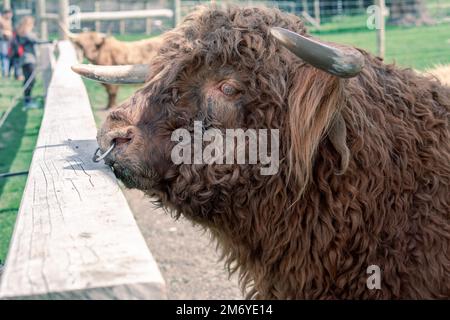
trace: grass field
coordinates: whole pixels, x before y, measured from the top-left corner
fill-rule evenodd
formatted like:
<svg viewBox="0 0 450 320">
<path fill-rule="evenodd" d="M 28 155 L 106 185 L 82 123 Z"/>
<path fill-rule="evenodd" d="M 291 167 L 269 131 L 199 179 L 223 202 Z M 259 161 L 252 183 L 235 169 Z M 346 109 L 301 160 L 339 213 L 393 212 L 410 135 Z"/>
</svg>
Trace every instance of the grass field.
<svg viewBox="0 0 450 320">
<path fill-rule="evenodd" d="M 0 173 L 10 172 L 27 171 L 29 167 L 37 138 L 43 113 L 43 109 L 38 109 L 23 111 L 21 101 L 18 101 L 4 124 L 0 129 Z M 17 176 L 3 179 L 0 178 L 0 260 L 4 261 L 20 203 L 26 180 L 26 176 Z M 0 79 L 0 115 L 11 105 L 13 97 L 21 94 L 21 83 L 13 80 L 7 81 Z M 42 85 L 38 80 L 35 90 L 33 91 L 34 95 L 42 95 Z M 42 99 L 37 100 L 42 103 Z"/>
<path fill-rule="evenodd" d="M 411 67 L 420 70 L 424 70 L 432 67 L 438 64 L 450 64 L 450 24 L 446 23 L 430 26 L 426 26 L 410 28 L 392 27 L 387 27 L 386 32 L 386 54 L 385 61 L 389 63 L 395 62 L 397 64 L 404 67 Z M 345 17 L 339 20 L 323 26 L 322 30 L 311 30 L 319 38 L 329 41 L 348 44 L 365 49 L 376 54 L 376 31 L 367 29 L 365 23 L 365 16 L 361 17 Z"/>
<path fill-rule="evenodd" d="M 107 112 L 105 108 L 107 101 L 107 95 L 106 91 L 103 86 L 96 82 L 89 80 L 83 79 L 86 86 L 92 108 L 94 112 L 94 116 L 97 126 L 99 126 L 102 120 L 100 114 Z M 132 85 L 124 85 L 119 88 L 118 96 L 117 99 L 118 103 L 125 101 L 129 97 L 137 90 L 138 86 Z"/>
</svg>

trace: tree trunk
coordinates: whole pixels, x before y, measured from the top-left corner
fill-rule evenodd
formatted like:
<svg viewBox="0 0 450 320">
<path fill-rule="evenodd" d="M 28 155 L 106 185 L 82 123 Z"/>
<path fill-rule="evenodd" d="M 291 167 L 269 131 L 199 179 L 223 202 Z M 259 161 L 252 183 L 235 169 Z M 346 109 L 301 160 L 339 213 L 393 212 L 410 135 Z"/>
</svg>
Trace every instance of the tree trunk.
<svg viewBox="0 0 450 320">
<path fill-rule="evenodd" d="M 389 22 L 390 25 L 405 26 L 412 26 L 429 25 L 434 23 L 433 19 L 429 15 L 425 5 L 425 0 L 392 0 L 390 11 L 390 15 Z"/>
</svg>

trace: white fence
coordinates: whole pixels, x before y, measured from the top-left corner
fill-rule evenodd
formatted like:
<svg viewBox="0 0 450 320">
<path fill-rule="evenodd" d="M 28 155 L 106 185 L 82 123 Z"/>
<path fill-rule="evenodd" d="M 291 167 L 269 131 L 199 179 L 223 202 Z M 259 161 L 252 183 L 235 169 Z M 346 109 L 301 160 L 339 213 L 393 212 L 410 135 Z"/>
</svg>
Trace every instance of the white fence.
<svg viewBox="0 0 450 320">
<path fill-rule="evenodd" d="M 59 56 L 48 91 L 44 116 L 28 177 L 0 286 L 0 297 L 4 299 L 162 299 L 166 297 L 164 280 L 138 228 L 126 201 L 112 172 L 106 165 L 92 162 L 92 156 L 97 147 L 95 125 L 86 90 L 80 77 L 70 70 L 70 66 L 77 62 L 75 51 L 70 41 L 59 42 Z"/>
</svg>

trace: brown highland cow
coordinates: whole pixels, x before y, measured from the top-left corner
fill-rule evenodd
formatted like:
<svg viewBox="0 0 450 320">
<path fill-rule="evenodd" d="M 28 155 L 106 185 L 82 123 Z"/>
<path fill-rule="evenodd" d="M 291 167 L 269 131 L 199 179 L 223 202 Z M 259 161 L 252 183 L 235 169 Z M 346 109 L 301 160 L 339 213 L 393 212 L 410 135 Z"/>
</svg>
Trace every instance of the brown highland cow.
<svg viewBox="0 0 450 320">
<path fill-rule="evenodd" d="M 129 42 L 120 41 L 111 36 L 102 33 L 91 31 L 76 34 L 63 29 L 77 48 L 90 63 L 98 65 L 124 65 L 148 63 L 156 55 L 159 45 L 159 38 L 155 38 Z M 105 84 L 104 85 L 108 95 L 107 109 L 115 107 L 118 90 L 118 86 L 113 84 Z"/>
<path fill-rule="evenodd" d="M 127 187 L 140 189 L 157 200 L 176 217 L 182 215 L 208 229 L 219 243 L 230 272 L 239 272 L 241 283 L 249 298 L 282 299 L 351 299 L 450 298 L 450 88 L 411 70 L 384 64 L 382 60 L 362 50 L 311 39 L 299 18 L 273 9 L 259 8 L 201 8 L 188 16 L 181 25 L 163 36 L 163 43 L 155 59 L 149 59 L 149 66 L 127 67 L 133 78 L 140 72 L 146 79 L 145 86 L 110 114 L 97 137 L 102 152 L 114 146 L 105 160 Z M 261 164 L 173 164 L 170 152 L 176 144 L 170 137 L 176 128 L 192 129 L 195 120 L 202 120 L 204 128 L 253 128 L 280 129 L 280 166 L 277 174 L 264 176 L 260 174 Z M 116 71 L 124 81 L 125 68 L 77 66 L 73 69 L 85 76 L 104 81 L 117 81 Z M 380 268 L 380 289 L 372 288 L 367 270 L 373 264 Z"/>
</svg>

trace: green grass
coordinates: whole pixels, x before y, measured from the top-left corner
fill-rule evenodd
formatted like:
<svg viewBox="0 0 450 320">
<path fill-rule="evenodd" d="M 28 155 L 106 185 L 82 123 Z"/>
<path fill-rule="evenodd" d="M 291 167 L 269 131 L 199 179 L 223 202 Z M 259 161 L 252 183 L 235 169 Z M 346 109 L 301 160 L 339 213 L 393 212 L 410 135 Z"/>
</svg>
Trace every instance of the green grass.
<svg viewBox="0 0 450 320">
<path fill-rule="evenodd" d="M 2 78 L 0 78 L 0 117 L 1 117 L 11 104 L 12 100 L 17 96 L 21 97 L 20 96 L 20 91 L 22 86 L 21 82 L 14 80 L 9 81 Z"/>
<path fill-rule="evenodd" d="M 356 15 L 354 16 L 336 16 L 326 19 L 322 20 L 322 23 L 319 30 L 314 27 L 312 25 L 309 29 L 311 32 L 334 33 L 354 31 L 367 31 L 367 15 Z"/>
<path fill-rule="evenodd" d="M 450 23 L 436 25 L 406 28 L 388 26 L 386 29 L 386 55 L 385 60 L 388 64 L 394 62 L 403 67 L 411 67 L 420 70 L 424 70 L 432 67 L 438 64 L 450 64 Z M 377 53 L 376 40 L 376 31 L 367 29 L 365 23 L 364 17 L 358 16 L 354 17 L 344 17 L 337 21 L 334 21 L 328 24 L 324 24 L 321 30 L 312 30 L 312 33 L 321 39 L 334 42 L 348 44 L 365 49 L 375 54 Z"/>
<path fill-rule="evenodd" d="M 99 114 L 107 111 L 105 108 L 107 104 L 107 94 L 105 88 L 100 84 L 91 80 L 84 79 L 84 83 L 86 87 L 89 97 L 92 108 L 94 112 L 94 116 L 97 126 L 101 124 L 102 120 Z M 119 104 L 124 101 L 128 98 L 138 89 L 138 86 L 132 85 L 122 85 L 119 89 L 117 100 L 118 105 Z"/>
<path fill-rule="evenodd" d="M 22 110 L 22 104 L 19 100 L 11 112 L 2 128 L 0 128 L 0 173 L 10 172 L 27 171 L 29 167 L 36 142 L 40 126 L 43 113 L 43 109 L 37 109 L 25 111 Z M 0 260 L 5 261 L 10 239 L 14 226 L 16 217 L 20 204 L 27 176 L 18 176 L 0 179 Z M 2 113 L 11 105 L 13 96 L 20 95 L 22 86 L 18 81 L 7 81 L 0 79 L 1 94 L 0 95 L 0 113 Z M 42 86 L 39 80 L 33 92 L 34 95 L 42 95 Z M 37 99 L 37 101 L 42 103 L 42 99 Z"/>
</svg>

